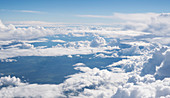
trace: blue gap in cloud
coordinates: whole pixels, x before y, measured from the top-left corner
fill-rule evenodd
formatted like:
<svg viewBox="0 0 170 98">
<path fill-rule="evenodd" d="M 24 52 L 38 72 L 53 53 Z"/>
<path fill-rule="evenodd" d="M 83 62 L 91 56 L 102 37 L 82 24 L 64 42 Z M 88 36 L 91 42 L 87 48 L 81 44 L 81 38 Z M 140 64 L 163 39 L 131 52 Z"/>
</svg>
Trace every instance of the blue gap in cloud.
<svg viewBox="0 0 170 98">
<path fill-rule="evenodd" d="M 72 56 L 74 57 L 70 58 L 66 56 L 61 56 L 53 57 L 55 56 L 50 57 L 33 56 L 17 57 L 11 59 L 17 59 L 17 62 L 0 62 L 0 73 L 1 73 L 5 74 L 2 76 L 6 76 L 9 75 L 19 77 L 22 81 L 25 80 L 30 83 L 47 84 L 57 84 L 62 83 L 66 78 L 64 77 L 81 71 L 75 70 L 74 71 L 74 66 L 71 66 L 77 63 L 83 63 L 87 66 L 91 68 L 95 68 L 96 67 L 100 69 L 105 69 L 106 66 L 113 63 L 118 61 L 122 59 L 120 58 L 95 58 L 89 59 L 89 57 L 93 57 L 93 54 L 89 54 L 91 55 L 79 55 L 83 58 L 78 57 L 74 55 Z M 21 77 L 25 76 L 24 77 L 24 78 Z"/>
</svg>

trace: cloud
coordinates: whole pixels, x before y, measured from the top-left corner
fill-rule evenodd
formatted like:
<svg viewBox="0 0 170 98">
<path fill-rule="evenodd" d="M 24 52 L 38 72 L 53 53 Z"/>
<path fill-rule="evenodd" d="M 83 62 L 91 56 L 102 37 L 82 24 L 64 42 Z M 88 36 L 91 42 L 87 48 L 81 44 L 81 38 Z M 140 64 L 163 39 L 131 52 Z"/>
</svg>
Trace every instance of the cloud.
<svg viewBox="0 0 170 98">
<path fill-rule="evenodd" d="M 157 72 L 156 72 L 158 76 L 159 77 L 163 78 L 168 77 L 170 77 L 170 59 L 169 61 L 170 55 L 170 50 L 167 50 L 165 53 L 163 62 L 161 64 L 159 68 L 157 68 Z"/>
<path fill-rule="evenodd" d="M 128 14 L 118 13 L 114 13 L 113 18 L 117 18 L 122 20 L 131 21 L 137 21 L 144 22 L 142 21 L 146 22 L 151 20 L 151 19 L 156 17 L 159 16 L 159 13 L 136 13 Z"/>
<path fill-rule="evenodd" d="M 43 12 L 38 11 L 26 10 L 13 10 L 17 12 L 29 13 L 33 13 L 40 14 L 45 13 Z"/>
<path fill-rule="evenodd" d="M 104 37 L 109 38 L 113 38 L 111 39 L 118 37 L 122 39 L 125 38 L 127 39 L 128 37 L 132 38 L 135 36 L 139 36 L 148 33 L 142 32 L 132 31 L 128 31 L 112 30 L 112 28 L 104 27 L 93 28 L 89 26 L 72 27 L 62 26 L 64 27 L 46 28 L 38 26 L 30 27 L 27 28 L 17 27 L 11 24 L 7 26 L 5 26 L 2 24 L 3 29 L 2 27 L 0 30 L 1 37 L 0 35 L 0 40 L 16 40 L 17 43 L 20 39 L 22 43 L 18 43 L 16 45 L 12 45 L 6 49 L 3 46 L 1 52 L 0 50 L 1 58 L 1 59 L 8 58 L 8 57 L 25 56 L 59 56 L 64 55 L 85 54 L 89 54 L 99 52 L 104 52 L 105 49 L 114 49 L 115 47 L 114 48 L 115 45 L 119 46 L 121 43 L 117 40 L 113 40 L 109 43 L 107 43 Z M 62 44 L 62 43 L 57 45 L 50 48 L 37 48 L 30 44 L 28 44 L 29 41 L 25 43 L 25 40 L 29 40 L 35 38 L 43 37 L 46 36 L 50 35 L 54 35 L 56 34 L 63 34 L 76 37 L 94 36 L 94 39 L 91 39 L 91 41 L 86 41 L 88 40 L 82 41 L 73 41 L 69 42 L 65 41 L 66 42 Z M 123 55 L 133 54 L 140 54 L 140 51 L 139 46 L 135 46 L 130 48 L 122 50 Z M 98 57 L 118 57 L 117 53 L 114 54 L 110 56 L 101 55 Z M 55 39 L 51 41 L 63 42 L 65 42 L 58 39 Z"/>
<path fill-rule="evenodd" d="M 3 22 L 8 25 L 11 24 L 19 26 L 24 26 L 22 25 L 31 26 L 56 26 L 60 24 L 60 25 L 65 23 L 56 23 L 52 22 L 38 21 L 5 21 L 7 22 Z"/>
<path fill-rule="evenodd" d="M 107 16 L 95 15 L 76 15 L 77 17 L 81 17 L 94 18 L 111 18 L 112 20 L 113 16 Z"/>
<path fill-rule="evenodd" d="M 0 89 L 0 97 L 12 97 L 10 98 L 15 97 L 39 97 L 54 98 L 58 97 L 63 98 L 67 96 L 63 95 L 61 90 L 59 86 L 57 85 L 52 85 L 48 84 L 44 85 L 32 84 L 22 83 L 19 78 L 13 77 L 7 76 L 9 77 L 1 77 L 0 82 L 1 83 L 2 81 L 3 85 L 4 86 L 8 86 L 6 87 L 2 87 L 4 88 Z M 24 93 L 21 93 L 22 92 Z"/>
<path fill-rule="evenodd" d="M 91 41 L 90 46 L 93 47 L 97 47 L 106 45 L 106 43 L 105 39 L 99 36 L 95 36 L 95 38 Z"/>
<path fill-rule="evenodd" d="M 4 9 L 0 9 L 0 11 L 6 11 L 11 12 L 15 12 L 28 13 L 40 14 L 44 14 L 45 12 L 38 11 L 28 10 L 12 10 Z"/>
<path fill-rule="evenodd" d="M 111 97 L 114 98 L 141 98 L 139 97 L 146 98 L 152 98 L 150 97 L 155 98 L 166 97 L 168 98 L 170 94 L 170 87 L 169 83 L 168 83 L 170 80 L 170 78 L 169 78 L 162 80 L 163 81 L 158 80 L 154 82 L 148 83 L 139 82 L 139 84 L 137 85 L 132 84 L 134 83 L 128 83 L 121 87 L 119 87 L 119 88 L 116 93 L 116 94 Z M 166 84 L 167 82 L 168 84 Z"/>
<path fill-rule="evenodd" d="M 121 54 L 126 55 L 136 55 L 141 54 L 141 50 L 140 50 L 139 46 L 135 45 L 131 46 L 130 48 L 124 49 L 121 50 Z"/>
<path fill-rule="evenodd" d="M 0 40 L 14 39 L 12 40 L 16 39 L 17 40 L 29 39 L 36 38 L 48 35 L 51 35 L 55 33 L 53 31 L 49 29 L 44 29 L 46 28 L 38 26 L 34 27 L 22 28 L 17 28 L 13 25 L 11 24 L 7 26 L 4 26 L 1 22 L 0 25 L 0 35 L 1 33 Z"/>
<path fill-rule="evenodd" d="M 87 66 L 83 63 L 77 63 L 74 65 L 72 65 L 78 67 L 85 66 Z"/>
<path fill-rule="evenodd" d="M 14 59 L 1 59 L 0 62 L 16 62 L 18 60 Z"/>
<path fill-rule="evenodd" d="M 53 42 L 65 43 L 65 41 L 61 40 L 50 40 Z"/>
<path fill-rule="evenodd" d="M 2 77 L 1 83 L 2 87 L 4 88 L 0 89 L 0 97 L 67 97 L 90 97 L 94 98 L 98 97 L 111 98 L 109 97 L 124 98 L 134 98 L 142 96 L 146 98 L 149 97 L 166 97 L 170 95 L 169 90 L 170 92 L 169 78 L 161 80 L 156 80 L 154 75 L 150 75 L 140 76 L 144 63 L 148 61 L 152 63 L 158 61 L 161 56 L 153 55 L 155 53 L 160 54 L 156 49 L 162 49 L 156 44 L 150 44 L 149 46 L 144 44 L 138 44 L 145 46 L 141 50 L 137 44 L 133 46 L 125 49 L 129 51 L 124 52 L 124 55 L 128 54 L 132 54 L 140 49 L 142 55 L 136 56 L 133 55 L 122 60 L 113 64 L 118 65 L 122 66 L 119 69 L 110 71 L 106 69 L 90 68 L 85 65 L 85 64 L 80 62 L 73 65 L 75 70 L 78 70 L 82 72 L 67 76 L 67 79 L 62 83 L 57 85 L 47 84 L 27 84 L 19 85 L 23 83 L 18 79 L 13 78 L 9 77 Z M 64 55 L 73 54 L 83 54 L 92 53 L 91 50 L 94 49 L 94 51 L 101 52 L 106 53 L 102 50 L 109 49 L 105 47 L 104 48 L 100 47 L 94 48 L 90 48 L 90 41 L 77 41 L 73 42 L 65 43 L 64 47 L 57 47 L 42 49 L 33 49 L 29 47 L 29 49 L 15 49 L 17 48 L 6 50 L 2 50 L 0 51 L 2 58 L 6 54 L 9 56 L 10 53 L 15 56 L 20 55 L 37 55 L 46 56 L 53 55 L 51 56 L 58 55 L 62 55 L 62 52 Z M 168 59 L 169 55 L 168 51 L 165 57 L 166 57 L 163 61 L 164 62 L 163 66 L 156 72 L 159 72 L 159 75 L 169 75 L 169 71 L 164 73 L 162 69 L 169 67 L 169 63 Z M 13 45 L 22 44 L 19 42 L 12 42 Z M 152 54 L 153 56 L 154 61 L 149 60 Z M 110 52 L 114 54 L 114 50 L 110 48 Z M 32 46 L 25 43 L 21 43 L 26 45 L 26 46 Z M 117 43 L 117 40 L 114 40 L 113 43 Z M 103 37 L 98 36 L 100 40 Z M 159 59 L 154 59 L 156 56 Z M 122 40 L 118 43 L 121 44 Z M 124 50 L 123 48 L 119 50 Z M 114 67 L 113 65 L 109 67 Z M 151 70 L 146 70 L 149 72 Z M 8 87 L 3 87 L 6 85 Z M 151 67 L 155 66 L 148 66 Z"/>
<path fill-rule="evenodd" d="M 113 19 L 118 19 L 126 21 L 130 21 L 141 22 L 150 22 L 156 20 L 160 20 L 166 22 L 168 21 L 166 20 L 170 20 L 170 15 L 169 15 L 170 13 L 114 13 L 114 14 L 109 16 L 99 15 L 75 15 L 78 17 L 83 17 L 94 18 L 98 18 Z"/>
<path fill-rule="evenodd" d="M 149 59 L 148 62 L 147 61 L 144 65 L 143 63 L 143 68 L 141 74 L 141 75 L 152 74 L 152 75 L 156 73 L 156 67 L 161 65 L 161 64 L 165 58 L 165 55 L 164 57 L 163 52 L 164 52 L 168 49 L 163 47 L 159 50 L 156 50 L 154 54 L 153 52 L 152 58 Z"/>
<path fill-rule="evenodd" d="M 113 39 L 107 44 L 110 46 L 118 46 L 120 43 L 118 39 Z"/>
<path fill-rule="evenodd" d="M 24 83 L 22 83 L 20 79 L 15 77 L 14 75 L 14 77 L 8 76 L 4 76 L 6 77 L 1 77 L 0 80 L 0 87 L 3 86 L 15 86 L 24 85 Z"/>
<path fill-rule="evenodd" d="M 92 69 L 88 67 L 84 66 L 84 64 L 82 63 L 77 63 L 75 69 L 78 70 L 83 71 L 72 75 L 68 76 L 68 79 L 62 83 L 57 85 L 53 84 L 29 84 L 20 82 L 20 80 L 15 78 L 16 77 L 2 77 L 2 80 L 7 82 L 3 82 L 3 84 L 15 84 L 16 87 L 9 87 L 11 86 L 1 88 L 0 91 L 0 97 L 66 97 L 67 94 L 67 97 L 90 97 L 94 98 L 98 97 L 109 98 L 134 98 L 143 97 L 147 98 L 154 97 L 152 98 L 164 97 L 168 97 L 170 94 L 170 83 L 169 85 L 170 78 L 166 78 L 162 80 L 155 80 L 155 78 L 151 75 L 147 75 L 143 77 L 130 73 L 131 74 L 125 73 L 114 73 L 105 69 L 101 70 L 97 68 Z"/>
<path fill-rule="evenodd" d="M 5 28 L 5 26 L 0 19 L 0 29 L 3 28 Z"/>
<path fill-rule="evenodd" d="M 0 86 L 2 87 L 0 90 L 0 97 L 71 97 L 79 97 L 83 98 L 85 97 L 94 98 L 99 97 L 108 98 L 113 97 L 122 98 L 151 97 L 170 97 L 170 74 L 169 67 L 170 49 L 166 50 L 170 46 L 163 46 L 169 44 L 168 35 L 170 30 L 168 20 L 170 16 L 168 13 L 156 14 L 158 13 L 144 13 L 128 14 L 114 13 L 113 18 L 125 20 L 130 22 L 124 24 L 119 27 L 107 26 L 95 26 L 83 25 L 69 26 L 65 25 L 53 27 L 29 26 L 25 27 L 22 25 L 18 27 L 14 25 L 5 25 L 0 21 L 0 59 L 8 61 L 14 61 L 11 59 L 5 59 L 7 58 L 21 56 L 59 56 L 66 55 L 69 57 L 76 57 L 73 55 L 88 54 L 92 54 L 92 59 L 96 57 L 103 59 L 109 57 L 113 57 L 113 64 L 107 66 L 101 69 L 97 68 L 91 68 L 87 66 L 83 63 L 79 62 L 73 65 L 74 69 L 80 71 L 72 75 L 66 76 L 67 79 L 61 84 L 36 84 L 22 83 L 20 78 L 7 76 L 0 78 Z M 33 46 L 34 42 L 61 42 L 58 45 L 50 47 L 39 47 Z M 54 37 L 51 41 L 48 41 L 48 39 L 42 39 L 42 37 L 51 36 L 49 35 L 58 36 L 58 38 Z M 81 17 L 107 18 L 111 19 L 113 17 L 88 16 L 83 16 Z M 32 21 L 27 24 L 49 24 L 36 21 Z M 119 59 L 119 62 L 114 62 L 114 59 Z M 64 36 L 66 39 L 63 38 L 59 36 Z M 161 39 L 162 40 L 166 41 L 161 43 Z M 81 56 L 78 60 L 81 61 Z M 71 39 L 73 40 L 68 40 L 67 38 Z M 161 78 L 163 80 L 157 80 Z M 163 39 L 168 38 L 165 40 Z"/>
</svg>

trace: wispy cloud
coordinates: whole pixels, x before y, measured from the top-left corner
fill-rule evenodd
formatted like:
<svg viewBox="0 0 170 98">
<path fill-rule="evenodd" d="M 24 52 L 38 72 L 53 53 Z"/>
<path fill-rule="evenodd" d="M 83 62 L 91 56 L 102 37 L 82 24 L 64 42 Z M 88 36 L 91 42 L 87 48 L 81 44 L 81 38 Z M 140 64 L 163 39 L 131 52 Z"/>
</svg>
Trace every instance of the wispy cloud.
<svg viewBox="0 0 170 98">
<path fill-rule="evenodd" d="M 42 12 L 38 11 L 26 10 L 14 10 L 17 12 L 30 13 L 34 13 L 41 14 L 45 12 Z"/>
<path fill-rule="evenodd" d="M 128 21 L 147 21 L 152 19 L 155 18 L 159 17 L 161 14 L 162 13 L 115 13 L 112 15 L 105 16 L 103 15 L 77 15 L 75 16 L 80 17 L 95 18 L 99 18 L 112 19 L 116 19 Z M 167 14 L 166 12 L 165 14 Z"/>
<path fill-rule="evenodd" d="M 15 12 L 28 13 L 40 14 L 44 14 L 45 12 L 38 11 L 28 10 L 12 10 L 4 9 L 0 9 L 0 11 L 6 11 L 11 12 Z"/>
<path fill-rule="evenodd" d="M 65 24 L 65 23 L 56 22 L 52 22 L 38 21 L 5 21 L 7 22 L 3 22 L 8 25 L 10 24 L 17 25 L 32 25 L 30 26 L 36 25 L 37 27 L 37 25 L 41 26 L 45 26 L 49 25 L 47 26 L 52 25 L 50 26 L 54 25 Z"/>
<path fill-rule="evenodd" d="M 113 16 L 108 16 L 96 15 L 75 15 L 78 17 L 83 17 L 96 18 L 113 18 Z"/>
</svg>

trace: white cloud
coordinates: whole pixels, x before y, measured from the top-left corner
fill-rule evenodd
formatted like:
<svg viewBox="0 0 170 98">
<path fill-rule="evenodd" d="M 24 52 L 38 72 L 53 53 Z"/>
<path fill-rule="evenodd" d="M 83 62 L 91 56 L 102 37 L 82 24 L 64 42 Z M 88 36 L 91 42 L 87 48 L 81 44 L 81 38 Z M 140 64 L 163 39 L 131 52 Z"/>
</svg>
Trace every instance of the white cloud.
<svg viewBox="0 0 170 98">
<path fill-rule="evenodd" d="M 1 36 L 0 35 L 0 40 L 24 40 L 29 39 L 36 38 L 48 35 L 51 35 L 55 33 L 53 31 L 49 29 L 45 29 L 44 27 L 38 27 L 40 26 L 35 27 L 21 28 L 17 28 L 13 25 L 11 24 L 7 26 L 4 27 L 3 23 L 0 28 L 0 32 Z"/>
<path fill-rule="evenodd" d="M 68 55 L 67 57 L 72 58 L 72 55 Z"/>
<path fill-rule="evenodd" d="M 65 24 L 63 23 L 58 23 L 52 22 L 38 21 L 5 21 L 4 24 L 8 24 L 6 25 L 11 24 L 12 24 L 16 26 L 38 26 L 36 25 L 41 26 L 51 26 L 52 28 L 52 26 L 56 27 L 58 25 Z"/>
<path fill-rule="evenodd" d="M 90 46 L 93 47 L 97 47 L 106 45 L 106 43 L 105 39 L 99 36 L 95 36 L 95 38 L 91 41 Z"/>
<path fill-rule="evenodd" d="M 120 43 L 118 39 L 113 39 L 107 44 L 110 46 L 118 46 Z"/>
<path fill-rule="evenodd" d="M 5 28 L 5 26 L 0 19 L 0 29 L 3 28 Z"/>
<path fill-rule="evenodd" d="M 37 97 L 50 98 L 48 97 L 53 98 L 59 97 L 63 98 L 66 97 L 66 96 L 62 94 L 58 85 L 47 85 L 49 84 L 43 85 L 33 84 L 29 84 L 27 85 L 23 85 L 15 87 L 10 87 L 2 88 L 0 91 L 0 97 Z"/>
<path fill-rule="evenodd" d="M 64 43 L 66 41 L 60 40 L 52 40 L 50 41 L 55 42 Z"/>
<path fill-rule="evenodd" d="M 115 95 L 112 96 L 112 98 L 153 98 L 168 97 L 170 94 L 170 86 L 169 84 L 170 78 L 166 79 L 162 80 L 163 81 L 158 80 L 155 82 L 150 83 L 146 84 L 145 83 L 141 83 L 138 85 L 134 85 L 131 83 L 129 83 L 125 85 L 124 86 L 119 88 Z"/>
<path fill-rule="evenodd" d="M 77 63 L 74 65 L 72 65 L 77 67 L 84 66 L 86 65 L 84 63 Z"/>
<path fill-rule="evenodd" d="M 113 37 L 118 38 L 122 37 L 126 38 L 136 36 L 147 34 L 149 34 L 150 33 L 136 31 L 130 30 L 123 31 L 119 30 L 120 31 L 109 30 L 113 28 L 103 28 L 105 27 L 96 28 L 96 30 L 91 29 L 91 27 L 89 26 L 81 26 L 74 28 L 76 27 L 70 27 L 66 25 L 64 26 L 55 26 L 55 28 L 46 28 L 38 26 L 28 26 L 28 28 L 23 28 L 17 27 L 11 24 L 7 26 L 5 26 L 1 23 L 2 25 L 0 31 L 1 37 L 0 35 L 0 40 L 13 39 L 21 40 L 26 39 L 30 39 L 34 38 L 41 37 L 49 35 L 60 34 L 67 34 L 69 33 L 76 37 L 89 36 L 89 34 L 93 35 L 97 34 L 107 37 Z M 32 24 L 32 21 L 30 24 L 38 25 L 38 24 L 42 25 L 47 23 L 43 23 L 39 22 L 34 24 L 34 21 Z"/>
<path fill-rule="evenodd" d="M 39 13 L 39 14 L 43 12 L 38 11 L 26 10 L 14 10 L 14 11 L 26 13 Z"/>
<path fill-rule="evenodd" d="M 3 62 L 16 62 L 18 60 L 14 59 L 1 59 L 0 61 Z"/>
<path fill-rule="evenodd" d="M 157 72 L 156 72 L 158 76 L 163 77 L 170 77 L 170 59 L 169 61 L 170 55 L 170 50 L 167 50 L 164 56 L 164 59 L 160 66 L 157 70 Z"/>
<path fill-rule="evenodd" d="M 122 58 L 126 58 L 128 59 L 124 59 L 107 66 L 108 67 L 112 68 L 111 69 L 115 67 L 116 66 L 121 66 L 121 69 L 125 71 L 126 72 L 133 72 L 133 71 L 138 73 L 139 75 L 141 72 L 141 75 L 145 75 L 150 73 L 154 74 L 156 69 L 156 66 L 160 64 L 162 62 L 162 58 L 161 54 L 167 49 L 161 46 L 156 45 L 158 44 L 152 44 L 149 46 L 144 46 L 144 48 L 143 49 L 139 49 L 139 46 L 135 46 L 137 45 L 131 47 L 131 48 L 122 49 L 120 53 L 122 56 Z M 141 55 L 136 55 L 139 54 Z M 155 54 L 157 55 L 154 55 Z"/>
<path fill-rule="evenodd" d="M 15 12 L 28 13 L 32 13 L 39 14 L 43 14 L 44 12 L 39 11 L 27 10 L 12 10 L 4 9 L 0 9 L 0 11 L 6 11 L 11 12 Z"/>
<path fill-rule="evenodd" d="M 83 17 L 96 18 L 113 18 L 113 16 L 107 16 L 95 15 L 75 15 L 78 17 Z"/>
<path fill-rule="evenodd" d="M 141 54 L 141 51 L 139 47 L 140 46 L 134 45 L 131 47 L 126 49 L 122 49 L 121 53 L 125 55 L 132 55 Z"/>
<path fill-rule="evenodd" d="M 19 78 L 13 77 L 8 76 L 8 78 L 6 75 L 5 77 L 1 77 L 0 80 L 0 86 L 13 86 L 24 85 L 24 83 L 21 83 L 21 80 Z"/>
<path fill-rule="evenodd" d="M 68 44 L 71 46 L 64 47 L 66 46 L 62 47 L 64 46 L 59 46 L 48 48 L 36 48 L 32 45 L 28 44 L 21 44 L 19 47 L 18 44 L 11 47 L 11 48 L 0 50 L 0 54 L 1 56 L 0 58 L 3 59 L 12 57 L 21 56 L 57 56 L 68 55 L 85 54 L 89 54 L 98 52 L 102 52 L 106 49 L 105 47 L 97 48 L 87 47 L 83 45 L 85 44 L 79 43 L 77 47 L 77 44 L 70 44 L 72 45 Z"/>
<path fill-rule="evenodd" d="M 130 14 L 118 13 L 114 13 L 113 18 L 116 18 L 128 21 L 135 21 L 144 22 L 151 21 L 152 18 L 156 18 L 158 15 L 159 17 L 159 13 L 134 13 Z"/>
<path fill-rule="evenodd" d="M 154 42 L 155 43 L 159 43 L 163 45 L 170 45 L 170 37 L 166 36 L 168 37 L 157 37 L 150 39 L 152 38 L 145 39 L 148 41 L 152 43 Z"/>
<path fill-rule="evenodd" d="M 110 72 L 107 70 L 100 70 L 97 68 L 89 69 L 91 68 L 85 67 L 79 67 L 79 66 L 74 69 L 77 69 L 81 71 L 83 71 L 83 73 L 79 73 L 74 75 L 71 75 L 70 78 L 65 81 L 64 84 L 68 84 L 64 86 L 66 87 L 65 90 L 68 91 L 70 90 L 74 92 L 73 93 L 77 92 L 81 94 L 79 95 L 85 96 L 92 95 L 88 97 L 92 97 L 97 96 L 103 93 L 105 97 L 111 96 L 115 91 L 116 93 L 116 88 L 117 86 L 122 84 L 126 82 L 127 81 L 127 77 L 126 74 L 122 73 L 114 73 Z M 78 92 L 78 90 L 84 89 L 82 88 L 85 88 L 83 92 Z M 98 91 L 99 91 L 96 96 L 95 94 L 95 90 Z M 104 92 L 105 90 L 109 92 Z M 88 92 L 88 90 L 90 91 L 92 92 Z M 93 88 L 90 88 L 91 87 Z"/>
<path fill-rule="evenodd" d="M 65 82 L 58 85 L 47 84 L 41 85 L 43 84 L 27 84 L 17 85 L 21 83 L 20 80 L 8 77 L 8 80 L 6 77 L 5 82 L 6 80 L 11 81 L 15 81 L 13 82 L 8 82 L 6 83 L 11 83 L 16 85 L 16 87 L 5 87 L 1 89 L 0 90 L 0 97 L 66 97 L 66 92 L 68 97 L 88 97 L 92 98 L 97 97 L 112 98 L 110 97 L 117 98 L 133 98 L 142 97 L 149 98 L 151 97 L 156 98 L 161 97 L 165 97 L 170 95 L 170 83 L 169 85 L 170 78 L 167 78 L 163 80 L 155 80 L 155 78 L 151 75 L 146 75 L 145 77 L 141 77 L 141 76 L 129 73 L 114 73 L 109 71 L 105 69 L 103 70 L 99 70 L 98 68 L 94 68 L 92 69 L 88 67 L 84 66 L 85 65 L 81 63 L 79 63 L 74 65 L 78 65 L 75 69 L 77 70 L 81 70 L 82 72 L 72 75 L 68 76 L 69 78 L 64 81 Z M 83 66 L 79 66 L 80 65 L 84 65 Z"/>
<path fill-rule="evenodd" d="M 150 58 L 144 65 L 143 63 L 143 68 L 141 74 L 141 75 L 152 74 L 152 75 L 155 74 L 156 70 L 156 67 L 159 66 L 160 66 L 160 65 L 165 58 L 163 54 L 164 51 L 165 53 L 166 49 L 167 48 L 162 47 L 164 48 L 162 48 L 159 50 L 157 50 L 153 53 L 152 58 Z"/>
</svg>

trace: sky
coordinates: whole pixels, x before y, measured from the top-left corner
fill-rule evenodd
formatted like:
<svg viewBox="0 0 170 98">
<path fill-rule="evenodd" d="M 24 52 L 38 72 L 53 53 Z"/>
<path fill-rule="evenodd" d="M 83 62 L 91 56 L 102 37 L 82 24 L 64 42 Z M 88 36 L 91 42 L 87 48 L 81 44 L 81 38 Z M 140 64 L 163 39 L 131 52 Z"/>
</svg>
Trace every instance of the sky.
<svg viewBox="0 0 170 98">
<path fill-rule="evenodd" d="M 111 16 L 115 13 L 151 13 L 149 12 L 156 13 L 168 13 L 170 12 L 170 8 L 169 3 L 170 5 L 170 0 L 0 0 L 0 19 L 3 21 L 42 21 L 49 22 L 70 23 L 111 23 L 118 22 L 120 21 L 116 19 L 106 18 L 97 17 L 99 18 L 87 17 L 84 16 L 88 15 L 107 16 Z M 83 17 L 81 16 L 84 15 Z"/>
</svg>

